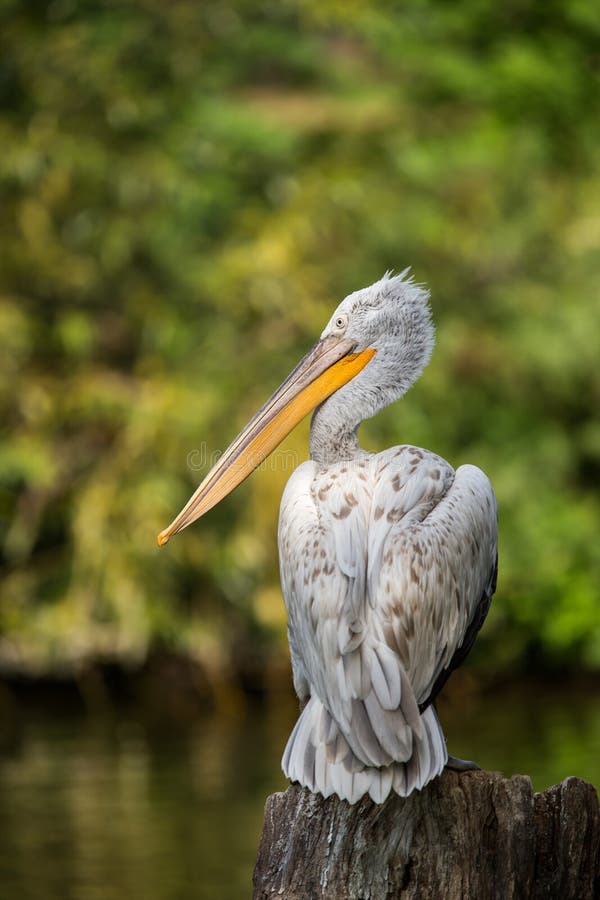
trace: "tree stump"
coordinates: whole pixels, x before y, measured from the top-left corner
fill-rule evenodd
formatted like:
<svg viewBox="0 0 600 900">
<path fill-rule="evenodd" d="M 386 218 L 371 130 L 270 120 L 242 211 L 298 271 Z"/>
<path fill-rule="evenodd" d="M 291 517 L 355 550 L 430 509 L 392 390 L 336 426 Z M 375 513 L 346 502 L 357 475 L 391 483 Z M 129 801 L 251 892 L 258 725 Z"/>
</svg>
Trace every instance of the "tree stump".
<svg viewBox="0 0 600 900">
<path fill-rule="evenodd" d="M 296 785 L 267 798 L 263 830 L 254 875 L 254 900 L 276 897 L 291 900 L 329 898 L 336 900 L 487 900 L 593 900 L 600 897 L 600 811 L 594 786 L 574 777 L 535 795 L 529 777 L 517 776 L 507 779 L 498 773 L 472 772 L 459 774 L 446 771 L 422 790 L 405 799 L 393 795 L 379 807 L 367 797 L 353 807 L 335 797 L 326 799 Z"/>
</svg>

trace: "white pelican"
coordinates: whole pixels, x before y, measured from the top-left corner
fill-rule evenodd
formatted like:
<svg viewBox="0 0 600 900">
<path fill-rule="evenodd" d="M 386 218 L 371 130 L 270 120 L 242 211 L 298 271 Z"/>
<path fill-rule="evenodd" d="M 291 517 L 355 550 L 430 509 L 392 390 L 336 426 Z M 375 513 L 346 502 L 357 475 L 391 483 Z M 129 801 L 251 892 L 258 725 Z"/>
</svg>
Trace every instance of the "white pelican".
<svg viewBox="0 0 600 900">
<path fill-rule="evenodd" d="M 411 446 L 398 446 L 373 455 L 358 445 L 357 430 L 361 422 L 403 395 L 414 383 L 429 360 L 435 339 L 426 290 L 406 274 L 389 275 L 342 300 L 318 341 L 224 453 L 172 524 L 158 536 L 161 545 L 210 509 L 238 485 L 313 408 L 309 458 L 291 476 L 282 499 L 279 523 L 279 546 L 282 589 L 287 610 L 293 681 L 303 708 L 284 751 L 282 766 L 287 778 L 327 797 L 335 793 L 352 804 L 368 793 L 377 804 L 383 802 L 392 790 L 403 797 L 422 787 L 453 763 L 456 768 L 477 767 L 449 757 L 433 702 L 452 670 L 464 661 L 485 618 L 495 588 L 497 565 L 497 509 L 493 489 L 484 473 L 470 464 L 454 469 L 435 453 Z"/>
</svg>

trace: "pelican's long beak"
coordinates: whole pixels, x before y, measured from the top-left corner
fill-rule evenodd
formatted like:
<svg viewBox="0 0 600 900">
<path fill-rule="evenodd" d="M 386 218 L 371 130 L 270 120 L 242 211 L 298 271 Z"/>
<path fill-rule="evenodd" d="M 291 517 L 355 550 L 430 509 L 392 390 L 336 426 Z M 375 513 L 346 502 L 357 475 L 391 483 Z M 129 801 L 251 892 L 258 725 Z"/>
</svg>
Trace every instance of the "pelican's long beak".
<svg viewBox="0 0 600 900">
<path fill-rule="evenodd" d="M 281 442 L 305 416 L 328 397 L 358 374 L 375 354 L 374 348 L 355 353 L 355 344 L 351 340 L 328 336 L 317 343 L 241 432 L 219 459 L 176 518 L 158 537 L 159 546 L 165 545 L 171 536 L 182 530 L 203 515 L 238 486 Z"/>
</svg>

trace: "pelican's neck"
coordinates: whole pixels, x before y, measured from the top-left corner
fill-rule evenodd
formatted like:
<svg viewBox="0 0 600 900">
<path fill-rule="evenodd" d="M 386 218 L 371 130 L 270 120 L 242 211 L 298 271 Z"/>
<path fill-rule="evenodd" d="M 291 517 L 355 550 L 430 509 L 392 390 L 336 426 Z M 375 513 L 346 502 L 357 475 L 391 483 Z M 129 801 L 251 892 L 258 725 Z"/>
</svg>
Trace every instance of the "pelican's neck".
<svg viewBox="0 0 600 900">
<path fill-rule="evenodd" d="M 348 459 L 353 459 L 367 453 L 359 446 L 357 432 L 362 418 L 349 416 L 349 410 L 339 403 L 337 397 L 333 395 L 316 409 L 313 414 L 310 433 L 310 457 L 321 466 Z"/>
</svg>

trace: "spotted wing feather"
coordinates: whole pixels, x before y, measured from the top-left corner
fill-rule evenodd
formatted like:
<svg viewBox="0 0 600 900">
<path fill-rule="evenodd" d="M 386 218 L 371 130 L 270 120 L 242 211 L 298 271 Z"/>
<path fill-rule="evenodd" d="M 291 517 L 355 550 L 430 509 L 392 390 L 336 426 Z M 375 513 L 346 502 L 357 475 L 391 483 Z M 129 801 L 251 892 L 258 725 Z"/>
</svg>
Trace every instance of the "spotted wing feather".
<svg viewBox="0 0 600 900">
<path fill-rule="evenodd" d="M 395 481 L 396 491 L 390 491 L 385 479 L 378 480 L 373 499 L 375 517 L 378 505 L 384 509 L 382 517 L 390 523 L 384 531 L 372 528 L 369 533 L 369 591 L 375 599 L 374 611 L 387 643 L 400 657 L 420 706 L 428 701 L 441 675 L 465 657 L 487 612 L 495 584 L 497 557 L 497 510 L 494 494 L 486 475 L 474 466 L 462 466 L 454 474 L 446 462 L 428 453 L 407 469 L 405 465 Z M 414 502 L 406 512 L 406 495 Z"/>
</svg>

